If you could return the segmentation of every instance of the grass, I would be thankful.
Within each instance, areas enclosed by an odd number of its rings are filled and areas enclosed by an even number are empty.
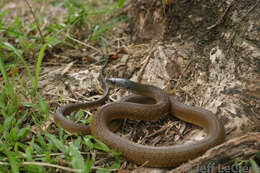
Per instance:
[[[123,0],[111,4],[106,1],[100,1],[98,7],[88,1],[73,1],[69,0],[61,1],[50,1],[40,1],[24,1],[24,6],[30,9],[30,12],[33,17],[29,24],[25,24],[23,16],[14,16],[14,18],[8,18],[8,10],[2,10],[8,5],[8,1],[1,1],[0,6],[0,68],[1,72],[0,79],[1,80],[0,89],[0,172],[54,172],[57,170],[65,170],[73,172],[89,172],[94,169],[97,172],[110,172],[120,167],[120,162],[118,158],[118,153],[109,149],[106,145],[90,136],[71,136],[65,133],[60,127],[54,135],[40,128],[50,121],[49,114],[50,110],[48,102],[44,98],[38,91],[39,77],[46,51],[65,46],[71,49],[78,49],[87,45],[83,41],[74,34],[78,31],[87,30],[85,38],[89,38],[92,44],[106,38],[108,31],[120,23],[124,22],[127,18],[119,17],[114,17],[107,21],[103,16],[114,14],[121,8],[125,1]],[[68,11],[61,23],[46,23],[46,17],[48,5],[59,6],[63,6]],[[97,167],[93,166],[94,160],[92,155],[99,152],[104,152],[110,154],[114,161],[110,166],[102,167]],[[34,14],[35,9],[31,3],[39,3],[47,6],[41,8],[41,13]]]

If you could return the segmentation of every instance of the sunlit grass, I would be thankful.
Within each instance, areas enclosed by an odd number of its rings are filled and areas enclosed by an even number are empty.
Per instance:
[[[122,0],[112,4],[107,1],[99,1],[97,5],[86,1],[72,1],[68,0],[62,1],[45,1],[51,3],[41,3],[47,5],[62,5],[67,11],[66,16],[62,16],[63,19],[61,23],[53,23],[46,18],[48,11],[48,6],[42,7],[40,12],[35,12],[30,0],[28,4],[24,3],[24,8],[31,8],[30,13],[34,16],[32,21],[25,23],[23,16],[17,16],[11,20],[8,17],[8,10],[1,10],[9,3],[16,3],[12,1],[5,0],[0,2],[0,68],[1,72],[0,79],[0,149],[0,172],[53,172],[57,169],[69,170],[75,172],[88,172],[93,169],[97,169],[100,172],[108,172],[120,167],[120,163],[118,158],[118,154],[99,141],[90,136],[78,137],[74,136],[72,142],[68,143],[67,139],[71,137],[65,133],[62,128],[58,128],[58,136],[49,133],[41,129],[41,126],[49,121],[49,104],[38,91],[38,86],[40,78],[40,73],[45,56],[46,49],[51,49],[61,46],[67,46],[72,49],[77,48],[77,44],[85,42],[75,35],[75,31],[86,30],[87,28],[86,36],[93,44],[102,37],[106,37],[107,31],[126,20],[124,17],[113,17],[107,21],[106,16],[114,14],[122,7],[125,1]],[[106,168],[99,168],[93,167],[92,153],[98,151],[105,151],[114,157],[114,164]],[[43,1],[34,1],[40,3]]]

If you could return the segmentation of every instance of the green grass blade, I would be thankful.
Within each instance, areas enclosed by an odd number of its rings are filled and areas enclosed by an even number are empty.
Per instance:
[[[16,55],[22,62],[24,66],[26,71],[28,74],[31,81],[32,82],[33,82],[33,78],[31,73],[29,69],[29,67],[27,63],[24,59],[20,50],[16,49],[14,46],[7,42],[6,42],[3,44],[4,48],[8,49],[14,52]]]
[[[6,11],[2,11],[0,14],[0,28],[3,24],[3,22],[2,22],[5,15],[7,14],[8,10],[4,10]],[[1,9],[1,8],[0,7],[0,9]]]
[[[71,163],[73,168],[76,169],[84,170],[85,168],[84,160],[78,149],[78,147],[74,144],[70,144],[69,151],[71,152],[69,152],[71,156],[71,160],[72,158]]]
[[[7,87],[8,93],[11,97],[12,99],[14,96],[14,92],[13,87],[11,87],[8,75],[7,74],[4,63],[2,55],[0,53],[0,69],[4,79],[6,87]]]
[[[7,149],[6,150],[5,152],[8,158],[9,162],[11,166],[11,169],[13,173],[19,173],[19,169],[17,161],[15,156],[14,153],[13,153]]]
[[[49,118],[49,107],[48,102],[46,102],[37,92],[36,94],[38,98],[39,107],[38,105],[37,108],[41,113],[41,114],[44,118],[44,119],[46,122]]]
[[[256,162],[254,161],[256,160],[250,159],[250,162],[254,171],[254,173],[260,173],[260,169]]]
[[[13,118],[14,118],[14,115],[8,115],[7,117],[6,115],[3,125],[4,129],[3,133],[3,137],[5,138],[10,136],[10,132],[9,131],[11,127]]]
[[[127,20],[120,18],[115,18],[111,20],[112,21],[107,24],[101,23],[101,24],[96,26],[93,32],[93,34],[91,40],[92,41],[94,41],[98,39],[102,34],[111,29],[120,23],[121,23]]]
[[[0,27],[0,31],[7,31],[9,33],[16,35],[18,37],[26,37],[30,39],[36,40],[40,41],[38,40],[41,40],[41,38],[36,36],[28,35],[25,34],[21,32],[15,31],[14,29],[10,28],[8,28]]]
[[[48,139],[49,140],[53,142],[57,147],[60,151],[67,153],[68,151],[67,146],[66,146],[58,139],[54,136],[48,133],[45,133],[45,135]]]
[[[35,93],[38,86],[39,79],[40,69],[41,64],[44,56],[44,52],[46,48],[47,44],[44,44],[41,48],[39,54],[36,66],[35,79],[34,85],[34,89]]]
[[[89,173],[94,162],[90,157],[90,154],[87,155],[86,166],[83,172],[85,173]]]
[[[120,8],[124,5],[126,0],[118,0],[117,7]]]

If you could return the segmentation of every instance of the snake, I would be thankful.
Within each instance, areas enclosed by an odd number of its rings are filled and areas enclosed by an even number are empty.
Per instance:
[[[176,167],[182,163],[195,158],[201,155],[211,148],[224,142],[225,138],[225,128],[219,119],[211,112],[202,108],[191,106],[181,103],[161,89],[152,85],[143,84],[122,78],[107,78],[104,82],[115,86],[129,90],[132,94],[123,98],[119,101],[105,104],[98,109],[97,114],[92,117],[90,125],[80,125],[64,118],[64,115],[76,110],[76,109],[91,106],[95,103],[79,104],[78,103],[66,105],[58,110],[54,117],[56,124],[59,124],[66,130],[73,133],[84,134],[91,134],[96,138],[100,140],[110,147],[122,154],[126,159],[139,165],[143,165],[147,167]],[[121,123],[116,120],[121,119],[142,120],[146,121],[157,120],[167,113],[179,119],[203,128],[207,135],[201,140],[188,143],[172,145],[173,146],[149,146],[136,143],[122,137],[114,132],[119,126],[117,125]],[[111,126],[118,126],[114,128]]]
[[[100,70],[99,75],[99,79],[102,87],[104,91],[103,95],[96,100],[88,102],[79,103],[75,103],[67,104],[57,109],[56,114],[55,113],[53,117],[55,123],[60,125],[62,128],[68,132],[75,134],[83,135],[87,135],[91,133],[89,125],[85,125],[76,123],[67,119],[66,119],[64,115],[68,115],[78,110],[83,109],[89,108],[101,105],[102,104],[105,102],[108,96],[110,89],[107,83],[106,82],[104,75],[104,70],[107,66],[109,62],[109,58],[106,58],[105,63]]]

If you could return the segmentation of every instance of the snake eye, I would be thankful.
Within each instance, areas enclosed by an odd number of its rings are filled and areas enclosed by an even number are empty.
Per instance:
[[[107,81],[106,82],[112,85],[117,85],[115,86],[126,88],[125,85],[125,84],[127,80],[122,78],[109,78],[105,80]]]
[[[112,78],[108,78],[107,77],[106,82],[113,85],[115,84],[115,80]]]
[[[110,84],[110,85],[114,85],[118,87],[127,89],[128,90],[132,90],[134,89],[136,84],[134,82],[127,79],[121,78],[109,78],[105,80],[107,81],[106,82]]]
[[[106,82],[111,85],[121,86],[122,84],[121,78],[109,78],[105,80],[107,81]]]

